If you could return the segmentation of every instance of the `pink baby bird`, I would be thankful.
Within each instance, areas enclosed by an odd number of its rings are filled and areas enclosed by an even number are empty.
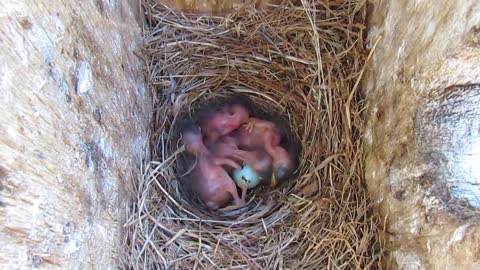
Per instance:
[[[225,106],[219,111],[214,112],[208,115],[204,119],[200,119],[200,126],[205,139],[205,144],[212,144],[216,142],[219,138],[230,133],[238,128],[248,120],[249,116],[248,110],[244,106],[237,104]]]
[[[235,208],[242,207],[245,203],[244,198],[240,198],[235,183],[221,166],[227,166],[235,168],[241,167],[235,161],[229,158],[216,157],[207,149],[202,140],[202,136],[198,127],[194,126],[189,129],[182,132],[182,140],[186,147],[187,151],[195,155],[198,160],[192,172],[193,179],[192,183],[192,187],[195,192],[199,194],[200,199],[205,203],[208,208],[215,210],[226,205],[233,198],[235,202]]]
[[[238,145],[241,149],[248,148],[256,148],[261,147],[272,157],[274,178],[272,180],[272,186],[276,185],[278,180],[284,180],[294,168],[293,161],[291,156],[286,149],[280,146],[281,136],[277,127],[273,122],[268,121],[256,118],[251,118],[234,134]]]
[[[239,160],[246,164],[250,166],[255,174],[259,177],[259,181],[266,180],[268,181],[271,177],[272,173],[272,159],[268,153],[262,149],[258,148],[251,151],[241,150],[238,148],[236,140],[230,136],[224,136],[219,139],[215,144],[208,146],[212,153],[219,158],[223,158]],[[242,181],[242,185],[237,182],[242,190],[241,200],[245,200],[247,189],[247,185]],[[255,182],[251,182],[252,186],[256,186],[260,182]]]

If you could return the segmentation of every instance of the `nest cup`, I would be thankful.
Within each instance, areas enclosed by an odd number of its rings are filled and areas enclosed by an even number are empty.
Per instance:
[[[189,173],[196,164],[196,157],[185,151],[178,154],[176,161],[173,165],[181,196],[188,202],[188,207],[193,212],[202,213],[203,217],[216,218],[227,218],[238,217],[239,213],[249,211],[255,207],[254,205],[261,202],[278,199],[274,191],[277,190],[285,190],[282,192],[285,196],[294,184],[291,180],[298,176],[299,155],[301,148],[299,138],[293,133],[287,116],[278,111],[273,108],[269,107],[269,102],[258,104],[246,94],[237,94],[231,90],[225,89],[220,91],[211,98],[206,95],[200,100],[186,106],[187,110],[181,110],[178,119],[172,128],[174,136],[170,139],[174,142],[170,144],[170,153],[176,153],[181,143],[181,131],[192,125],[199,126],[202,120],[206,119],[211,113],[217,112],[226,106],[237,105],[241,105],[248,110],[250,117],[253,117],[273,122],[278,128],[281,138],[281,146],[288,151],[293,161],[293,169],[291,173],[280,182],[274,184],[269,182],[269,178],[262,182],[258,187],[251,190],[247,193],[247,202],[251,197],[250,204],[237,211],[230,211],[226,212],[218,211],[209,211],[191,188]]]
[[[359,0],[317,1],[301,1],[300,7],[288,2],[259,10],[248,4],[223,17],[182,14],[160,4],[143,0],[146,16],[144,53],[146,62],[148,87],[154,96],[155,108],[150,129],[151,160],[145,160],[141,177],[131,188],[136,197],[127,210],[128,221],[125,226],[125,244],[124,269],[361,269],[381,268],[384,243],[380,233],[380,220],[373,207],[365,187],[362,137],[364,132],[363,120],[364,100],[359,90],[360,80],[365,68],[368,52],[365,48],[366,1]],[[178,123],[187,117],[198,117],[198,112],[207,107],[213,109],[233,100],[249,100],[253,115],[266,119],[278,114],[284,118],[286,143],[298,141],[300,145],[297,173],[293,179],[277,188],[264,188],[249,194],[254,199],[248,208],[226,213],[209,211],[183,188],[179,179],[190,162],[178,141]]]

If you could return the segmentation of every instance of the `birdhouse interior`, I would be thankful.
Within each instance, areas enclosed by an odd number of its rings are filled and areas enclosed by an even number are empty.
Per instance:
[[[0,269],[448,269],[480,269],[480,172],[477,165],[480,151],[480,3],[476,1],[425,0],[421,1],[368,0],[270,0],[248,1],[226,0],[21,0],[0,2],[0,181]]]

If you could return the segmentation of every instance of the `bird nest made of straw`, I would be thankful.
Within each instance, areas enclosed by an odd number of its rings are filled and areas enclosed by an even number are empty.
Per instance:
[[[126,255],[122,263],[124,268],[133,269],[365,269],[380,268],[383,246],[379,232],[380,221],[368,197],[364,181],[364,157],[362,143],[364,102],[358,88],[368,54],[364,41],[365,31],[366,1],[356,0],[302,2],[296,5],[286,2],[259,10],[252,5],[243,5],[224,17],[183,14],[158,4],[144,0],[143,4],[147,21],[144,31],[148,86],[154,97],[155,107],[150,130],[150,157],[141,169],[141,177],[132,187],[136,196],[128,209],[125,238]],[[182,191],[177,171],[180,153],[185,150],[178,143],[175,126],[183,116],[195,113],[196,108],[221,102],[232,95],[249,97],[254,108],[263,112],[279,113],[286,116],[289,135],[301,144],[297,175],[288,182],[276,188],[265,188],[260,192],[251,192],[248,196],[251,200],[248,206],[235,212],[210,211],[191,200]]]

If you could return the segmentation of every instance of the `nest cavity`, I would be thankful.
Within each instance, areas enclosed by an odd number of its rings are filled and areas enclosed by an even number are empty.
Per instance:
[[[364,177],[364,156],[362,142],[364,123],[362,112],[366,105],[358,87],[367,59],[365,39],[366,0],[313,1],[297,3],[285,2],[281,5],[270,5],[260,10],[249,4],[243,5],[224,17],[191,15],[172,10],[153,1],[143,0],[147,23],[144,30],[147,86],[153,95],[155,108],[150,127],[150,157],[141,168],[140,178],[131,186],[136,198],[128,208],[125,239],[126,253],[122,264],[127,269],[361,269],[380,268],[383,244],[379,232],[380,221],[368,197]],[[282,114],[287,120],[290,137],[301,144],[297,175],[286,185],[259,193],[250,193],[251,202],[247,208],[233,213],[211,212],[191,202],[182,192],[177,170],[180,155],[184,150],[178,142],[174,124],[203,104],[212,104],[233,95],[247,96],[258,111]]]

